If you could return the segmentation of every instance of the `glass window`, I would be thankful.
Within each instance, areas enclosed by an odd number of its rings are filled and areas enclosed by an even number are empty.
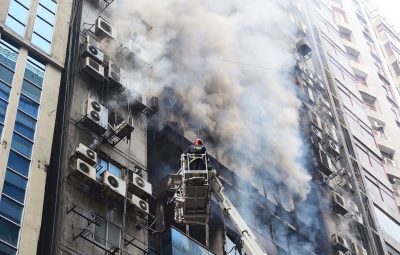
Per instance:
[[[27,16],[28,12],[27,8],[18,2],[14,0],[15,1],[11,1],[10,4],[8,14],[19,21],[20,23],[25,25],[27,21]]]
[[[1,137],[1,136],[3,128],[3,124],[0,123],[0,139]]]
[[[3,193],[13,198],[22,203],[24,203],[25,191],[27,183],[27,180],[19,175],[10,170],[7,170],[6,173],[3,189]]]
[[[41,89],[31,83],[25,79],[23,80],[22,89],[22,93],[32,99],[38,103],[40,102],[41,93]]]
[[[20,153],[29,158],[31,158],[33,143],[25,138],[15,133],[13,135],[11,146],[12,149]]]
[[[35,21],[34,29],[34,33],[35,32],[43,38],[50,42],[52,37],[52,32],[53,28],[52,25],[43,20],[42,18],[38,16]]]
[[[36,120],[23,113],[20,111],[18,111],[15,124],[14,130],[28,138],[32,140],[33,140],[35,132],[35,130]]]
[[[4,123],[5,119],[5,116],[7,107],[7,103],[5,101],[1,100],[0,101],[0,123]]]
[[[13,71],[10,70],[4,66],[0,64],[0,80],[4,81],[5,82],[10,85],[12,84],[13,76],[14,75]]]
[[[22,213],[23,210],[23,206],[7,197],[3,195],[0,201],[0,215],[1,215],[19,224],[21,223]]]
[[[5,24],[7,26],[19,35],[22,36],[24,36],[25,28],[26,27],[12,17],[11,16],[7,16],[7,18]]]
[[[120,228],[117,226],[113,224],[109,223],[108,226],[108,241],[112,246],[119,247],[120,241]]]
[[[11,150],[10,151],[10,152],[7,166],[21,174],[27,177],[29,172],[30,161],[17,153]]]
[[[10,87],[4,83],[0,81],[0,98],[4,99],[4,100],[8,101],[9,95],[10,95],[11,87]]]
[[[57,5],[55,1],[49,0],[40,0],[40,4],[46,7],[47,9],[55,14],[56,12]]]
[[[374,207],[374,208],[380,227],[388,234],[392,237],[399,242],[400,242],[400,234],[399,236],[400,230],[400,225],[388,216],[379,208],[375,206]]]
[[[43,81],[44,77],[44,73],[45,65],[42,64],[34,60],[33,58],[29,57],[28,56],[28,61],[26,67],[24,75],[25,78],[34,84],[41,88],[42,86]]]
[[[100,170],[98,171],[97,171],[96,175],[96,179],[98,180],[100,179],[100,175],[105,171],[108,169],[108,162],[103,159],[99,157],[98,158],[98,162],[101,166]]]
[[[107,222],[105,221],[99,226],[95,225],[94,234],[94,239],[95,241],[104,245],[106,244],[106,226]]]
[[[10,1],[10,4],[5,24],[9,27],[15,32],[21,36],[24,36],[25,31],[25,27],[27,20],[28,13],[30,1],[28,0],[17,1],[13,0],[15,1]]]
[[[37,15],[41,17],[42,19],[51,24],[54,24],[54,19],[55,17],[54,13],[51,12],[40,4],[39,4],[38,8]]]
[[[15,255],[16,253],[16,249],[13,248],[9,246],[4,243],[0,242],[0,254],[9,255]]]
[[[8,67],[12,70],[15,70],[16,63],[18,55],[18,49],[17,49],[9,44],[1,40],[0,41],[0,63],[1,63]]]
[[[118,177],[121,177],[121,169],[117,166],[114,164],[110,162],[109,164],[109,168],[108,170],[114,175]]]
[[[0,229],[3,231],[0,231],[0,239],[12,245],[16,246],[18,242],[19,228],[18,226],[8,221],[1,217],[0,218]]]
[[[35,118],[37,118],[39,106],[37,103],[29,99],[22,95],[21,95],[19,103],[18,108],[19,109],[26,113]]]
[[[32,43],[37,46],[45,52],[49,53],[50,51],[50,43],[35,33],[34,33],[32,37]]]

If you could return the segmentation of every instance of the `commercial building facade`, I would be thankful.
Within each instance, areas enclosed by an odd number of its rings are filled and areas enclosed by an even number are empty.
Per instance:
[[[29,254],[37,248],[41,223],[47,167],[49,163],[55,122],[55,113],[66,51],[68,34],[68,25],[72,1],[12,1],[1,1],[2,9],[0,13],[1,55],[0,73],[1,99],[1,112],[0,135],[1,139],[0,160],[0,188],[1,192],[0,209],[0,254]]]
[[[211,198],[211,205],[208,241],[204,226],[188,226],[174,222],[174,210],[167,184],[169,175],[176,173],[179,156],[190,143],[191,130],[183,130],[181,123],[162,123],[156,114],[160,107],[174,107],[166,95],[168,88],[157,95],[142,95],[137,92],[135,70],[139,53],[132,42],[139,32],[116,26],[115,11],[123,4],[117,0],[49,1],[3,1],[6,7],[0,14],[1,26],[0,93],[0,132],[2,144],[0,151],[0,189],[2,193],[0,204],[0,254],[31,254],[38,244],[37,254],[234,254],[241,249],[240,236],[232,219],[224,217],[217,203]],[[290,72],[294,87],[298,86],[303,105],[300,115],[311,181],[309,196],[303,200],[289,194],[284,183],[275,182],[273,172],[258,173],[264,190],[244,179],[238,172],[219,161],[217,155],[210,155],[210,162],[215,167],[228,195],[256,236],[261,247],[269,254],[317,254],[400,255],[399,171],[398,167],[400,146],[398,77],[393,59],[396,43],[399,36],[360,1],[320,0],[305,0],[278,4],[296,28],[295,33],[286,32],[288,49],[296,60]],[[140,13],[133,18],[141,36],[151,36],[154,28],[140,17]]]

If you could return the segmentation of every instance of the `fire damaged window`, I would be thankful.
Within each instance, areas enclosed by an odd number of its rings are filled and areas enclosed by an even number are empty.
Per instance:
[[[121,228],[114,224],[108,221],[104,221],[101,225],[97,226],[96,224],[94,227],[94,232],[93,239],[97,242],[108,248],[112,248],[119,247],[121,234]]]

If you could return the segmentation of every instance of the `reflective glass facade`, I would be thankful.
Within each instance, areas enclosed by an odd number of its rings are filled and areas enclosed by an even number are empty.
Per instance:
[[[174,228],[172,228],[168,231],[165,231],[164,242],[164,254],[169,255],[213,255],[215,254],[208,250],[196,241],[190,238],[181,232]]]
[[[0,254],[15,254],[17,250],[19,239],[19,234],[23,217],[26,190],[29,177],[29,173],[37,119],[39,110],[39,106],[45,67],[44,65],[37,61],[32,57],[28,57],[24,73],[24,77],[21,90],[10,150],[0,204]]]
[[[7,26],[19,35],[23,37],[24,37],[26,24],[27,24],[28,14],[31,2],[30,0],[11,0],[10,3],[7,17],[5,23]]]
[[[17,59],[18,55],[18,49],[17,49],[6,42],[0,39],[0,139],[1,137],[3,128],[6,116],[6,112],[12,84]]]
[[[34,27],[32,38],[32,43],[44,51],[44,52],[49,53],[50,51],[54,24],[55,20],[55,16],[57,8],[57,2],[50,0],[40,0],[39,3],[36,17]]]

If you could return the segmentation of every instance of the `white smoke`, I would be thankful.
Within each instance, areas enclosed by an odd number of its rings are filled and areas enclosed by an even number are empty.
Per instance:
[[[299,110],[301,103],[297,97],[290,72],[295,63],[291,54],[286,35],[292,33],[295,29],[276,1],[256,0],[252,1],[236,0],[221,3],[209,0],[200,1],[196,0],[191,1],[173,0],[166,1],[122,0],[113,14],[113,24],[118,28],[118,34],[128,38],[134,30],[133,47],[137,53],[135,61],[136,70],[131,75],[131,88],[145,95],[157,95],[161,98],[160,117],[162,121],[173,121],[178,123],[184,128],[186,137],[193,138],[200,134],[205,135],[208,148],[218,155],[220,160],[249,180],[255,171],[267,171],[274,177],[276,182],[285,184],[293,194],[304,199],[308,194],[310,177],[302,163],[302,142],[299,131]],[[152,29],[148,33],[142,20],[151,25]]]

